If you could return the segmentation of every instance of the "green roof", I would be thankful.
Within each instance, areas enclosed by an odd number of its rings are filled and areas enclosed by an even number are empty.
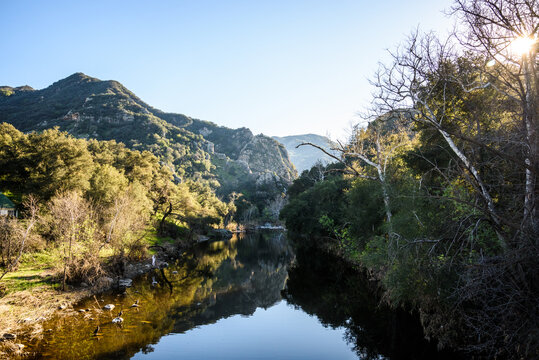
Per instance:
[[[0,208],[6,208],[15,209],[15,205],[14,204],[9,198],[2,193],[0,193]]]

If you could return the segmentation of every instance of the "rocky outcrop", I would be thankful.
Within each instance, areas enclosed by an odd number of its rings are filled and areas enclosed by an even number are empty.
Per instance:
[[[298,176],[294,167],[288,158],[288,154],[284,146],[275,140],[262,134],[253,137],[251,141],[246,144],[240,152],[238,160],[247,164],[257,179],[257,183],[264,183],[276,179],[280,179],[289,183]]]

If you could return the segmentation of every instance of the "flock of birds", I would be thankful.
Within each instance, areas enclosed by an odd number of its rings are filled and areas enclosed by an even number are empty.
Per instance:
[[[119,324],[123,323],[124,319],[122,318],[123,312],[123,310],[120,310],[120,311],[115,318],[112,319],[112,323]],[[99,333],[100,329],[100,325],[97,325],[97,326],[93,332],[94,337],[95,336],[99,336],[103,334]],[[139,301],[138,299],[130,306],[133,308],[139,307]],[[112,310],[114,306],[113,305],[108,309]]]

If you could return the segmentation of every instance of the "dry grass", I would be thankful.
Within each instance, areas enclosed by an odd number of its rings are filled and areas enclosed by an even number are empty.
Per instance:
[[[72,309],[73,304],[90,295],[91,291],[88,289],[78,289],[65,292],[60,292],[48,286],[41,286],[26,290],[11,293],[0,299],[0,334],[9,333],[14,333],[19,337],[23,335],[31,337],[38,335],[42,330],[40,323],[48,318],[59,309],[61,305],[67,306],[65,310]]]
[[[60,292],[50,285],[44,285],[25,290],[12,292],[0,299],[0,338],[6,333],[16,334],[17,339],[13,340],[0,341],[0,358],[5,359],[15,359],[25,357],[24,346],[19,343],[21,339],[30,340],[41,336],[43,330],[42,323],[54,315],[59,314],[64,314],[67,316],[74,314],[73,305],[91,294],[93,290],[84,288],[75,289],[65,292]],[[61,305],[66,308],[60,310]]]

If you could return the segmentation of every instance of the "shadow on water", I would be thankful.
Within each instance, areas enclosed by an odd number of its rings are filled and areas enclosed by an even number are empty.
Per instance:
[[[325,325],[333,328],[344,327],[347,341],[361,359],[460,359],[459,355],[448,351],[438,351],[435,343],[425,340],[418,315],[400,309],[392,310],[380,303],[380,297],[376,295],[376,285],[350,266],[341,261],[336,257],[312,248],[306,249],[302,248],[296,250],[297,262],[289,271],[289,278],[283,296],[289,304],[293,304],[308,314],[314,315]]]
[[[159,347],[158,341],[167,334],[184,334],[190,330],[215,323],[220,320],[236,315],[250,316],[259,308],[268,309],[284,299],[300,311],[316,316],[323,325],[332,328],[345,328],[346,340],[361,358],[421,359],[442,358],[443,354],[435,353],[435,347],[423,340],[417,318],[403,311],[391,311],[380,307],[367,282],[352,269],[327,255],[301,249],[295,254],[282,232],[262,232],[239,238],[202,244],[185,253],[180,259],[166,269],[154,271],[137,279],[124,294],[110,293],[83,301],[75,309],[86,309],[71,316],[54,318],[44,324],[43,336],[26,344],[36,359],[128,359],[137,354],[147,354]],[[124,321],[119,325],[111,322],[121,309]],[[115,309],[111,311],[103,310],[104,304],[115,304]],[[99,324],[98,337],[92,334]],[[131,307],[138,300],[138,306]]]

